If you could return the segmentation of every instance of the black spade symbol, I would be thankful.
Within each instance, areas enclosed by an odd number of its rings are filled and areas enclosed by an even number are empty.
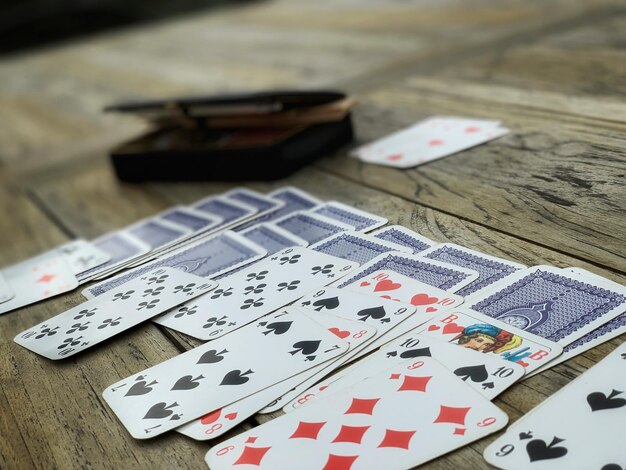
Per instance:
[[[174,412],[170,409],[179,405],[175,402],[167,407],[166,402],[159,402],[151,407],[148,411],[144,418],[145,419],[161,419],[169,416]]]
[[[281,335],[289,330],[293,322],[291,321],[283,321],[281,322],[275,322],[271,323],[266,326],[267,330],[262,333],[267,336],[268,334],[273,333],[276,335]]]
[[[132,385],[129,389],[125,396],[137,396],[146,394],[152,391],[152,385],[156,385],[157,381],[154,381],[147,385],[146,381],[141,381]]]
[[[519,439],[522,440],[528,439],[532,438],[532,434],[529,430],[529,432],[523,432],[519,433]]]
[[[551,445],[546,445],[545,441],[537,439],[531,441],[526,445],[526,449],[531,462],[550,459],[559,458],[567,454],[568,450],[564,447],[555,445],[564,440],[556,437],[552,440]]]
[[[380,319],[385,317],[386,315],[385,309],[381,306],[373,307],[364,309],[358,312],[357,315],[360,321],[366,321],[370,318],[375,319]]]
[[[313,305],[314,306],[316,311],[320,311],[323,309],[328,309],[328,310],[337,308],[339,305],[339,301],[338,297],[334,297],[325,299],[321,299],[314,302]]]
[[[481,382],[487,379],[489,375],[484,365],[478,365],[476,366],[467,366],[459,368],[454,371],[454,374],[458,376],[465,381],[469,378],[473,382]]]
[[[225,350],[218,353],[217,350],[210,350],[202,354],[197,363],[198,364],[217,363],[224,359],[223,355],[229,351]]]
[[[190,390],[196,388],[199,384],[199,380],[205,378],[202,374],[195,378],[191,375],[186,375],[177,380],[177,381],[174,385],[171,390]]]
[[[593,412],[601,410],[619,408],[626,405],[626,399],[622,398],[618,398],[616,397],[624,392],[613,389],[608,398],[603,392],[593,392],[587,396],[587,401],[590,407]]]
[[[229,372],[225,375],[220,384],[221,385],[240,385],[245,383],[249,381],[249,377],[246,376],[255,372],[250,369],[243,373],[238,369]]]
[[[295,348],[293,351],[290,351],[290,354],[294,355],[299,352],[306,356],[315,353],[319,347],[321,342],[320,340],[303,340],[305,341],[300,341],[293,344],[292,347]]]

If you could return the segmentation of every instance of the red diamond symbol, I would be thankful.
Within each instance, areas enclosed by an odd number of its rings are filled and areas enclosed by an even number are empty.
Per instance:
[[[318,434],[323,426],[327,423],[325,422],[304,422],[300,421],[296,429],[290,437],[290,439],[298,438],[311,439],[315,440],[318,436]]]
[[[471,408],[469,407],[451,407],[440,405],[440,411],[438,416],[433,423],[453,423],[463,425],[465,424],[465,419],[467,414]]]
[[[420,376],[419,377],[409,376],[404,376],[403,382],[398,391],[416,391],[425,392],[428,384],[432,377],[433,376],[428,376],[424,377]]]
[[[49,282],[55,278],[56,276],[57,275],[45,274],[38,279],[37,280],[36,282],[40,282],[45,283]]]
[[[272,447],[262,447],[256,448],[245,446],[242,453],[239,457],[232,465],[254,465],[259,466],[264,456]]]
[[[352,456],[341,456],[333,454],[329,454],[328,460],[322,470],[349,470],[354,462],[358,457],[358,455]]]
[[[350,442],[360,444],[364,434],[371,426],[354,426],[342,425],[339,432],[332,442]]]
[[[466,430],[465,428],[455,428],[455,429],[453,433],[455,435],[464,435]]]
[[[407,449],[409,448],[409,444],[412,437],[416,431],[399,431],[390,429],[386,429],[384,438],[378,446],[379,448],[384,447],[391,447]]]
[[[429,141],[428,145],[431,146],[438,146],[444,144],[444,141],[439,139],[436,139]]]
[[[380,398],[370,399],[365,399],[353,398],[350,406],[344,414],[366,414],[371,415],[373,414],[373,410]]]
[[[249,436],[245,442],[246,443],[255,443],[258,438],[259,437],[253,436]]]
[[[402,375],[398,373],[395,373],[391,374],[391,375],[389,379],[394,380],[396,380],[400,378],[401,376]]]

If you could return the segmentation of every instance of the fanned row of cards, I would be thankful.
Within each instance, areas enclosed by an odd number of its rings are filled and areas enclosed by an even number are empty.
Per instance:
[[[103,279],[82,291],[88,300],[17,335],[15,342],[51,360],[72,357],[147,320],[205,342],[200,346],[120,380],[103,391],[104,399],[133,438],[146,440],[173,430],[199,441],[217,439],[205,458],[210,468],[347,468],[412,468],[506,427],[508,417],[490,401],[509,387],[626,331],[626,287],[579,268],[531,267],[449,243],[439,243],[377,215],[337,202],[322,202],[300,190],[288,186],[266,195],[242,188],[170,210],[89,243],[81,240],[72,243],[97,249],[109,260],[78,273],[75,253],[63,247],[2,271],[9,294],[22,282],[26,291],[61,264],[73,274],[73,289],[81,281]],[[575,388],[573,383],[560,393],[588,394],[573,417],[581,423],[598,418],[596,426],[575,431],[557,419],[559,407],[569,410],[569,404],[551,398],[530,414],[538,418],[519,433],[508,431],[485,451],[486,460],[503,468],[571,468],[583,458],[578,451],[584,440],[602,439],[602,449],[615,441],[601,437],[624,429],[622,414],[605,412],[624,405],[624,361],[618,358],[598,365],[602,372],[592,386]],[[254,415],[278,412],[282,415],[225,441],[220,437]],[[161,226],[188,228],[183,236],[159,232]],[[619,457],[608,450],[591,463],[604,462]],[[143,250],[129,250],[120,240],[144,244]],[[554,429],[537,425],[546,419]]]

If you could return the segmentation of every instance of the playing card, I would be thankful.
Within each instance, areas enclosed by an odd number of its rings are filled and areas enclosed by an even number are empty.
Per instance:
[[[132,376],[108,387],[103,394],[106,401],[134,438],[141,439],[151,438],[234,402],[344,353],[349,345],[319,324],[298,312],[291,313],[287,311],[278,313],[240,329],[227,337],[212,341]]]
[[[112,232],[95,239],[92,243],[95,247],[105,252],[110,256],[110,260],[100,265],[82,272],[77,277],[80,283],[83,283],[101,276],[112,273],[121,268],[128,263],[146,254],[150,251],[150,247],[133,236],[122,232]]]
[[[133,279],[160,267],[171,267],[203,277],[214,277],[243,265],[250,263],[265,256],[266,252],[260,247],[234,232],[226,231],[202,239],[159,258],[90,287],[82,291],[86,298],[96,297]]]
[[[160,268],[139,278],[133,280],[96,298],[85,302],[53,317],[17,335],[14,341],[24,347],[45,357],[54,360],[70,357],[179,304],[214,288],[218,284],[194,275],[170,268]]]
[[[286,248],[294,246],[307,246],[308,242],[296,236],[289,232],[278,227],[272,223],[261,223],[244,230],[237,232],[251,241],[264,248],[267,252],[267,257]]]
[[[411,253],[409,248],[400,246],[374,238],[374,237],[356,232],[342,232],[325,239],[311,246],[313,250],[355,262],[360,264],[364,264],[384,253],[395,251]]]
[[[429,357],[418,360],[405,362],[337,393],[268,422],[225,441],[209,450],[205,459],[211,469],[250,468],[279,470],[332,468],[369,469],[411,468],[472,442],[506,426],[507,416],[494,405],[462,382],[442,365]]]
[[[453,293],[459,290],[478,278],[478,272],[471,270],[432,260],[428,260],[418,256],[393,252],[381,255],[362,266],[339,284],[340,288],[352,285],[367,286],[367,284],[360,285],[366,281],[377,288],[376,293],[386,286],[388,291],[401,286],[395,286],[390,277],[394,272],[405,277]]]
[[[583,278],[560,269],[548,266],[537,266],[519,272],[494,285],[491,290],[481,296],[480,293],[467,299],[466,304],[469,308],[505,322],[524,330],[558,343],[564,346],[574,341],[626,311],[626,288],[615,283],[604,282],[597,278]]]
[[[67,264],[63,256],[53,251],[29,259],[11,266],[2,269],[1,275],[8,284],[8,291],[14,294],[10,299],[0,303],[0,314],[37,302],[74,289],[78,284],[76,277]]]
[[[301,406],[348,387],[389,368],[393,364],[400,364],[406,360],[424,357],[432,357],[454,373],[458,377],[490,401],[524,376],[524,367],[493,356],[483,355],[477,352],[456,347],[412,332],[394,340],[375,353],[330,377],[324,382],[306,391],[285,406],[283,410],[288,413]]]
[[[377,142],[366,148],[357,150],[355,154],[361,161],[400,168],[408,168],[444,157],[500,137],[507,134],[509,130],[490,123],[479,123],[464,119],[442,117],[430,119],[409,128],[394,139]]]
[[[125,232],[129,233],[145,243],[149,246],[151,251],[161,249],[173,244],[180,240],[186,238],[193,233],[191,229],[163,220],[156,218],[144,220],[124,229]]]
[[[306,240],[310,244],[314,244],[335,234],[351,230],[350,226],[334,220],[319,215],[313,214],[308,211],[300,211],[286,216],[280,219],[273,221],[274,225],[287,231],[302,239]]]
[[[216,227],[222,229],[232,228],[242,223],[255,215],[258,211],[256,208],[244,203],[231,199],[220,196],[209,196],[191,205],[191,208],[199,211],[208,213],[211,216],[216,216],[222,219]]]
[[[309,209],[321,203],[320,200],[294,187],[284,187],[272,192],[267,195],[268,197],[282,201],[285,205],[261,216],[256,217],[252,220],[239,225],[236,229],[237,231],[246,229],[258,223],[274,221],[284,217],[289,214],[299,211]]]
[[[104,264],[112,259],[110,255],[92,243],[82,239],[78,239],[66,243],[55,249],[64,257],[67,264],[73,273],[77,276],[88,270]]]
[[[514,273],[527,268],[524,265],[488,255],[451,243],[443,243],[434,246],[420,253],[421,256],[430,259],[448,263],[453,265],[475,270],[479,273],[479,278],[455,293],[459,295],[466,297],[480,291],[485,292],[486,288]]]
[[[361,232],[367,232],[386,224],[388,219],[366,212],[336,201],[329,201],[321,204],[310,209],[309,212],[323,216],[350,226],[354,231]]]
[[[321,374],[325,375],[343,363],[343,358],[348,354],[344,354],[309,369],[236,402],[224,407],[176,429],[180,433],[197,440],[215,439],[258,411],[272,400],[282,403],[280,397],[305,380],[308,382]],[[310,317],[340,338],[346,341],[349,347],[348,351],[352,350],[361,343],[367,341],[376,334],[376,328],[357,322],[336,317],[332,315],[318,313]]]
[[[209,215],[207,212],[201,212],[185,206],[175,206],[163,212],[157,216],[159,220],[165,220],[187,228],[191,230],[195,234],[202,232],[203,233],[213,229],[222,223],[222,218],[214,214]]]
[[[560,390],[509,427],[506,432],[485,449],[484,456],[489,463],[503,469],[571,470],[575,468],[613,470],[622,469],[626,461],[623,436],[626,429],[626,373],[626,342],[619,347],[600,362]]]
[[[258,212],[255,215],[255,217],[261,217],[285,206],[285,201],[267,196],[255,191],[245,188],[235,188],[223,194],[223,197],[240,202],[252,207],[256,208]]]
[[[370,234],[371,236],[400,246],[409,248],[415,255],[435,245],[437,242],[434,241],[422,236],[411,230],[399,225],[394,225],[390,226],[384,227]],[[396,251],[404,251],[399,249]]]
[[[159,324],[184,333],[202,340],[210,340],[226,334],[296,300],[309,291],[319,288],[343,276],[357,265],[341,259],[318,253],[302,247],[292,247],[284,250],[220,280],[219,288],[153,320]]]
[[[0,270],[0,304],[7,301],[14,297],[14,293]]]
[[[497,356],[505,360],[516,363],[524,367],[527,374],[550,362],[562,352],[562,347],[558,344],[532,334],[474,311],[464,308],[450,311],[437,315],[417,330],[421,335],[444,341],[485,354]]]

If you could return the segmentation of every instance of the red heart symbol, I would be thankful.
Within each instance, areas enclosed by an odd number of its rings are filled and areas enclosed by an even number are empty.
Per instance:
[[[428,327],[428,331],[435,331],[440,329],[440,327],[436,325],[431,325]]]
[[[201,418],[201,423],[205,425],[210,424],[216,421],[220,416],[221,412],[221,408],[220,408],[206,415]]]
[[[342,339],[347,337],[348,335],[349,337],[350,332],[345,330],[340,330],[340,329],[336,327],[328,328],[330,329],[328,330],[337,336]]]
[[[443,145],[444,143],[444,141],[439,139],[433,139],[435,140],[431,140],[428,144],[430,146],[436,146]]]
[[[392,281],[388,279],[380,281],[375,285],[374,292],[380,291],[384,291],[393,290],[400,288],[402,285],[399,283],[395,283]]]
[[[226,415],[224,417],[229,420],[235,420],[238,415],[237,411]]]
[[[458,333],[462,332],[465,328],[455,323],[448,323],[450,324],[446,324],[443,328],[443,334],[447,334]]]
[[[394,154],[387,157],[387,160],[392,161],[397,161],[402,159],[403,157],[403,155],[401,154]]]
[[[436,303],[439,299],[435,297],[431,297],[426,294],[420,293],[422,294],[417,294],[413,296],[410,302],[412,304],[416,306],[421,305],[426,305]]]
[[[435,307],[429,307],[426,309],[426,313],[436,312],[439,310]]]
[[[366,281],[364,281],[360,283],[361,288],[362,287],[371,285],[370,284],[370,282]]]
[[[471,127],[467,127],[465,130],[466,133],[473,133],[480,132],[481,129],[479,127],[475,127],[469,126]]]

